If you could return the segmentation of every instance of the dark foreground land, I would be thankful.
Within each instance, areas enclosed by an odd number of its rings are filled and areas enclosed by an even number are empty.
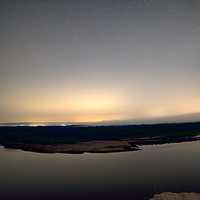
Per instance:
[[[113,126],[70,126],[64,127],[60,126],[32,127],[0,127],[0,145],[2,145],[6,148],[23,149],[21,150],[46,153],[83,153],[87,152],[100,153],[131,151],[139,150],[141,145],[172,143],[198,140],[200,133],[200,123],[179,123],[175,124],[168,124],[146,125],[135,125]]]
[[[198,193],[177,193],[165,192],[165,193],[153,195],[155,196],[151,199],[149,200],[199,200],[200,198],[200,194]]]

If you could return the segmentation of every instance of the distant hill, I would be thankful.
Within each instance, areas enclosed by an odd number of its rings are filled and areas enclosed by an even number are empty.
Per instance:
[[[171,123],[181,123],[200,122],[200,113],[189,113],[191,114],[186,114],[170,116],[163,117],[145,118],[141,118],[126,120],[113,120],[109,121],[91,122],[76,123],[70,122],[26,122],[6,123],[0,123],[0,127],[5,126],[15,127],[18,126],[34,126],[32,127],[39,126],[89,126],[101,126],[106,125],[104,126],[119,125],[131,125],[148,124],[152,124]]]
[[[172,116],[160,117],[138,119],[122,120],[104,121],[93,123],[91,124],[94,125],[121,125],[138,124],[152,124],[169,123],[177,123],[194,122],[200,122],[200,113],[192,113],[188,114],[176,115]]]

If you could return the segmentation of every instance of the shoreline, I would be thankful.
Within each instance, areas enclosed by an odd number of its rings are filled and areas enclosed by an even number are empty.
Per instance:
[[[148,145],[158,145],[174,143],[188,142],[200,140],[200,138],[198,137],[194,137],[172,138],[167,138],[153,137],[151,138],[136,138],[113,140],[97,140],[83,141],[73,144],[40,144],[18,143],[12,143],[0,144],[0,148],[9,149],[15,149],[32,152],[39,153],[47,153],[51,154],[56,153],[73,154],[94,153],[107,153],[122,152],[137,151],[142,150],[141,146]]]
[[[131,145],[128,141],[118,140],[120,141],[114,140],[90,140],[92,141],[78,142],[80,143],[70,144],[33,144],[17,143],[13,143],[1,145],[6,149],[20,149],[20,150],[33,152],[40,153],[56,153],[73,154],[94,153],[108,153],[119,152],[132,151],[136,151],[140,150],[139,146],[132,144]]]
[[[149,200],[176,200],[174,199],[179,200],[199,200],[200,198],[200,193],[193,193],[195,192],[188,193],[184,192],[176,193],[168,192],[164,192],[160,194],[156,194]]]

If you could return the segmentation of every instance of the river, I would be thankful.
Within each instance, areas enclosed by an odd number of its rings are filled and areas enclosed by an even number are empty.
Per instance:
[[[141,200],[150,199],[155,193],[168,192],[200,192],[200,178],[199,174],[200,164],[200,141],[188,142],[176,144],[142,146],[142,151],[100,154],[44,154],[0,148],[0,199],[5,200],[19,199],[22,200],[34,200],[38,199],[59,200],[100,199],[122,199]]]

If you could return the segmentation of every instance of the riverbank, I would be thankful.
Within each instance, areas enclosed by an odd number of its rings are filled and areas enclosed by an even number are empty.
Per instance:
[[[144,145],[154,145],[158,144],[175,143],[194,141],[200,140],[199,139],[199,137],[191,137],[173,138],[169,138],[153,137],[151,138],[136,138],[120,140],[100,140],[82,141],[77,143],[71,144],[40,144],[18,143],[9,143],[1,144],[5,147],[3,148],[14,149],[20,149],[26,151],[36,152],[41,153],[67,153],[72,154],[93,153],[108,153],[117,152],[136,151],[141,150],[141,146]]]
[[[99,141],[92,141],[82,142],[74,144],[58,144],[52,145],[54,144],[49,145],[39,144],[25,144],[21,143],[5,144],[4,146],[5,148],[20,149],[25,151],[29,151],[43,153],[69,153],[73,154],[92,153],[108,153],[115,152],[132,151],[136,151],[140,149],[137,145],[131,144],[127,141],[101,140]]]
[[[135,151],[140,150],[142,145],[149,145],[171,143],[175,143],[199,140],[200,127],[200,123],[181,123],[179,124],[163,124],[141,125],[106,126],[68,126],[64,127],[60,126],[28,127],[30,126],[16,127],[0,127],[0,144],[6,148],[19,149],[26,151],[29,151],[45,153],[83,153],[87,152],[92,153],[104,153],[128,151]]]
[[[167,193],[163,193],[154,195],[155,196],[151,199],[149,200],[199,200],[200,198],[200,193],[177,193],[165,192]]]

